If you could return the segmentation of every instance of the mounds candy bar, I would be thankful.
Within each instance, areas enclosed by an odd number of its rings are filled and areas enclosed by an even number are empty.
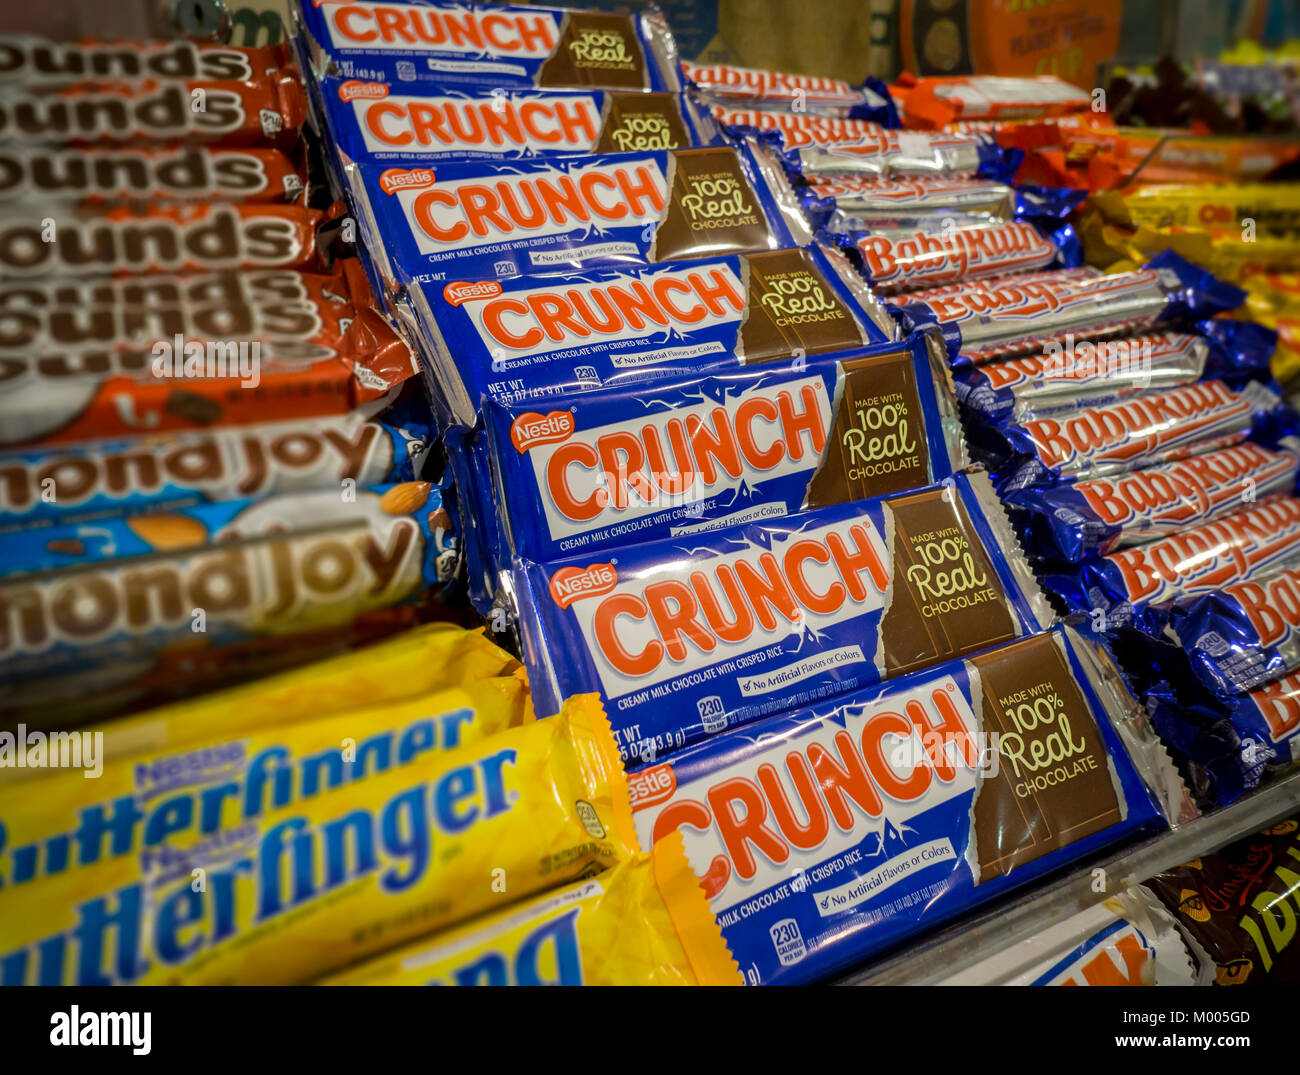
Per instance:
[[[380,986],[413,985],[497,986],[740,985],[743,981],[685,855],[680,835],[671,833],[653,847],[604,873],[396,951],[324,980],[323,985]]]
[[[1295,930],[1289,928],[1297,913],[1297,878],[1300,874],[1300,820],[1291,817],[1218,851],[1149,878],[1144,884],[1174,916],[1182,929],[1214,966],[1214,985],[1292,985],[1300,981],[1300,945],[1295,944]]]
[[[307,191],[305,172],[281,150],[253,147],[178,146],[169,148],[131,146],[74,150],[0,142],[0,202],[40,201],[94,204],[103,201],[200,201],[209,200],[301,203]]]
[[[437,389],[457,420],[472,425],[481,400],[542,400],[554,394],[697,373],[710,367],[768,362],[857,348],[891,341],[896,327],[845,258],[834,249],[816,244],[809,247],[670,263],[647,269],[592,271],[561,276],[425,284],[409,289],[409,299],[419,316]]]
[[[680,87],[675,46],[665,18],[656,11],[632,15],[541,6],[409,0],[382,2],[343,0],[301,0],[290,6],[295,29],[306,46],[309,61],[318,73],[350,78],[437,84],[476,83],[504,89],[601,88],[629,91],[677,91]]]
[[[288,50],[284,45],[249,47],[196,43],[185,40],[154,40],[58,41],[32,35],[0,35],[0,86],[79,83],[89,80],[108,80],[121,82],[167,80],[225,80],[247,81],[291,66]]]
[[[963,221],[958,218],[921,217],[910,220],[902,219],[866,230],[850,230],[836,236],[873,288],[885,294],[917,287],[1008,275],[1021,271],[1039,270],[1077,260],[1077,245],[1067,227],[1058,236],[1025,220],[1001,221]]]
[[[441,489],[424,481],[346,491],[338,489],[195,505],[167,512],[97,520],[93,526],[72,524],[14,531],[5,536],[7,555],[0,584],[0,682],[53,678],[96,661],[137,661],[172,644],[199,636],[210,646],[345,624],[364,612],[420,599],[427,589],[452,578],[458,563],[457,542]]]
[[[1103,476],[1182,458],[1193,453],[1236,443],[1247,438],[1258,418],[1277,409],[1281,399],[1273,389],[1254,380],[1237,392],[1221,381],[1203,381],[1163,391],[1135,395],[1107,406],[1085,408],[1051,417],[1030,417],[1022,422],[1006,421],[972,436],[972,454],[987,463],[1008,490],[1053,483],[1061,479]]]
[[[140,873],[149,884],[163,884],[229,859],[229,847],[244,844],[257,829],[257,818],[342,787],[368,782],[402,767],[423,764],[434,754],[481,742],[531,719],[526,682],[516,676],[486,679],[465,686],[420,693],[401,700],[345,709],[317,719],[270,723],[241,735],[208,734],[181,748],[169,747],[108,759],[95,755],[91,781],[81,769],[54,769],[37,784],[21,781],[0,782],[0,819],[7,841],[0,853],[0,875],[6,891],[127,855],[137,860]],[[117,816],[117,838],[105,848],[79,823],[84,816]],[[21,730],[15,737],[15,755],[26,765],[34,747]]]
[[[212,204],[155,205],[147,207],[66,207],[49,218],[52,224],[12,206],[0,213],[0,280],[52,276],[159,274],[283,268],[318,271],[323,267],[314,241],[321,213],[298,206],[248,203]]]
[[[643,847],[678,830],[733,956],[754,985],[811,981],[1142,829],[1158,828],[1185,809],[1177,776],[1108,656],[1081,635],[1060,627],[764,722],[760,731],[740,728],[630,776],[637,833]]]
[[[433,438],[427,423],[413,416],[414,407],[403,406],[378,421],[356,412],[332,418],[299,420],[202,431],[187,431],[51,448],[36,452],[0,453],[0,528],[94,520],[106,516],[173,509],[201,502],[252,498],[313,489],[341,490],[348,480],[360,486],[414,481]]]
[[[214,81],[88,82],[66,87],[0,88],[0,142],[93,144],[116,143],[198,143],[290,149],[297,145],[307,114],[306,94],[295,73],[279,73],[244,81]]]
[[[1161,332],[1101,341],[1079,340],[1051,341],[1044,353],[954,369],[953,378],[959,400],[985,422],[1022,421],[1031,416],[1111,403],[1134,393],[1177,387],[1201,379],[1211,345],[1200,335],[1178,332]]]
[[[814,227],[835,231],[865,229],[901,218],[909,220],[933,216],[967,215],[981,219],[1010,220],[1015,216],[1015,190],[1007,184],[984,179],[937,176],[921,176],[886,178],[867,176],[813,176],[798,192],[804,201],[804,208]]]
[[[897,89],[902,115],[909,127],[940,128],[955,122],[986,119],[1035,119],[1067,115],[1092,110],[1093,96],[1079,87],[1054,76],[1022,77],[1001,77],[985,75],[972,76],[901,78]]]
[[[637,385],[548,400],[541,411],[532,403],[487,403],[484,414],[498,488],[492,499],[515,555],[542,562],[573,553],[692,534],[911,489],[940,481],[964,467],[964,450],[954,401],[947,390],[942,347],[922,334],[903,346],[752,368],[652,386]]]
[[[1105,554],[1127,545],[1171,536],[1243,506],[1244,497],[1290,492],[1295,486],[1300,459],[1300,445],[1286,438],[1276,451],[1253,441],[1115,475],[1007,492],[1005,499],[1034,553],[1050,561],[1077,563],[1093,554]]]
[[[1197,679],[1220,698],[1247,692],[1300,666],[1300,570],[1284,567],[1276,571],[1238,581],[1217,591],[1176,599],[1170,606],[1166,631],[1181,647]]]
[[[863,135],[856,143],[843,142],[833,146],[814,145],[785,150],[785,158],[792,171],[810,181],[817,177],[869,176],[874,177],[917,176],[983,177],[1009,183],[1021,156],[1018,151],[1005,150],[987,136],[880,129]]]
[[[353,166],[348,172],[365,226],[377,242],[369,244],[385,277],[392,282],[442,282],[490,280],[532,273],[647,264],[805,245],[810,237],[792,191],[762,151],[753,152],[747,147],[712,147],[681,150],[562,158],[513,164],[507,176],[490,163],[467,163],[402,169],[378,163]]]
[[[985,475],[958,474],[950,485],[812,511],[783,520],[634,545],[614,551],[540,564],[518,559],[513,578],[526,659],[538,714],[553,712],[572,694],[600,691],[624,756],[647,759],[687,746],[714,732],[997,644],[1039,629],[1053,619],[1029,574]]]
[[[319,83],[328,123],[338,149],[352,160],[419,160],[523,159],[563,154],[575,155],[676,149],[701,144],[701,138],[684,114],[679,96],[671,93],[626,93],[596,90],[584,91],[507,92],[469,87],[437,87],[427,84],[392,84],[328,78]]]
[[[712,66],[682,60],[681,70],[689,88],[707,100],[737,107],[783,112],[795,116],[806,114],[816,117],[837,117],[871,121],[889,127],[898,127],[897,113],[888,91],[880,81],[870,77],[857,85],[838,79],[722,64]]]
[[[1083,565],[1080,580],[1081,594],[1073,598],[1080,608],[1104,610],[1107,628],[1121,628],[1131,623],[1138,630],[1159,636],[1166,617],[1162,609],[1151,607],[1178,596],[1202,593],[1300,561],[1300,498],[1285,494],[1272,494],[1247,507],[1149,543],[1113,552]]]
[[[922,301],[911,300],[896,313],[906,329],[925,323],[937,323],[958,339],[953,346],[976,363],[1042,348],[1047,341],[1068,334],[1096,337],[1151,329],[1162,323],[1209,317],[1239,306],[1245,292],[1223,283],[1169,251],[1157,256],[1143,269],[1106,275],[1073,274],[1054,277],[1046,274],[1019,279],[1014,277],[939,293],[930,292]]]
[[[5,895],[12,912],[0,924],[0,982],[291,984],[309,981],[387,949],[549,889],[562,887],[624,861],[636,852],[626,780],[607,726],[595,713],[573,713],[556,720],[536,721],[384,773],[264,810],[248,841],[209,868],[203,892],[194,892],[191,873],[151,887],[137,856],[122,855],[14,888]],[[137,823],[130,834],[138,847],[144,832]]]

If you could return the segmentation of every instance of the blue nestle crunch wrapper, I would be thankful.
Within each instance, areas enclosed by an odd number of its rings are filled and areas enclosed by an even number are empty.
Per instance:
[[[291,6],[294,28],[314,72],[350,78],[438,84],[471,83],[501,88],[606,88],[633,91],[679,90],[675,45],[663,16],[657,10],[632,16],[536,5],[523,6],[439,0],[300,0]]]
[[[625,387],[534,403],[487,404],[485,418],[497,484],[493,500],[514,554],[540,561],[627,544],[698,533],[930,485],[963,468],[964,450],[955,404],[948,387],[942,345],[932,335],[918,334],[905,345],[764,365],[687,380]]]
[[[1174,535],[1243,506],[1243,494],[1249,492],[1258,498],[1294,489],[1300,460],[1300,443],[1286,438],[1276,451],[1250,440],[1228,448],[1192,455],[1185,459],[1104,477],[1010,491],[1003,499],[1024,531],[1031,552],[1048,561],[1076,563],[1091,555],[1108,553],[1123,546]]]
[[[718,731],[1022,636],[1047,626],[1054,618],[1030,574],[986,476],[959,474],[948,484],[803,513],[778,521],[673,538],[542,563],[518,559],[512,579],[537,713],[554,713],[569,695],[600,692],[625,757],[648,757],[679,749]]]
[[[711,122],[677,94],[591,90],[505,91],[486,87],[377,82],[324,78],[318,87],[335,150],[349,160],[518,160],[559,155],[677,149],[711,142],[716,136]]]
[[[676,262],[644,268],[591,270],[544,277],[423,283],[407,293],[425,342],[426,373],[454,419],[472,426],[484,399],[544,404],[549,397],[602,387],[682,377],[710,370],[854,349],[893,340],[896,327],[846,259],[833,248],[814,246]]]
[[[512,163],[507,174],[490,162],[429,165],[416,159],[359,163],[346,171],[365,240],[389,285],[493,281],[528,274],[569,272],[586,268],[641,267],[666,261],[772,250],[807,244],[811,236],[793,193],[779,168],[762,148],[722,146],[679,150],[551,158]]]
[[[733,956],[751,984],[796,984],[825,976],[1136,832],[1155,830],[1195,814],[1172,764],[1105,651],[1068,628],[1059,627],[767,720],[759,728],[734,730],[629,776],[637,834],[643,847],[678,829]]]

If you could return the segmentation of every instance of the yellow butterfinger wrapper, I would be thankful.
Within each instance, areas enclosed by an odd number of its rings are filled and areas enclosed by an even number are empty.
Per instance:
[[[105,761],[147,751],[162,751],[244,734],[264,727],[317,718],[360,706],[375,705],[511,673],[521,664],[479,632],[439,623],[426,625],[371,646],[250,683],[91,727],[90,732],[102,734]],[[0,783],[48,774],[51,769],[0,767]]]
[[[327,985],[558,985],[740,985],[744,983],[685,855],[681,834],[674,831],[653,849],[605,873],[398,950],[323,981]]]
[[[75,850],[99,856],[99,862],[0,890],[0,983],[285,984],[305,982],[418,937],[597,873],[630,858],[636,849],[627,784],[611,729],[597,706],[507,730],[479,741],[264,813],[245,840],[214,854],[208,866],[164,878],[145,876],[140,855],[106,856],[112,843],[95,823]]]
[[[1300,183],[1264,183],[1225,185],[1152,185],[1129,191],[1101,191],[1090,195],[1089,205],[1101,213],[1108,223],[1137,227],[1198,229],[1207,232],[1237,232],[1238,238],[1249,220],[1257,237],[1294,237],[1300,234]]]
[[[306,721],[190,743],[179,749],[149,751],[107,761],[99,772],[61,767],[38,783],[0,783],[0,904],[5,890],[122,855],[138,857],[143,878],[150,881],[207,867],[257,835],[261,818],[347,785],[358,786],[400,767],[422,763],[429,754],[473,743],[532,719],[524,676],[516,674]]]

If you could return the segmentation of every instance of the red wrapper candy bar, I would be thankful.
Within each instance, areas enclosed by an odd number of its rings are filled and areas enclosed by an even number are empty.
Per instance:
[[[297,144],[307,113],[306,93],[295,74],[283,73],[242,81],[157,81],[137,83],[89,82],[66,87],[0,90],[0,141],[85,144],[132,143],[201,143],[234,146],[264,146],[287,149]]]
[[[145,81],[161,79],[202,80],[249,80],[291,66],[288,48],[282,44],[253,47],[199,44],[184,40],[97,40],[57,41],[32,35],[0,36],[0,86],[14,85],[61,84],[90,80]]]
[[[978,76],[903,78],[890,90],[900,103],[907,127],[941,128],[958,121],[1039,119],[1068,115],[1089,110],[1093,100],[1085,90],[1051,75],[1031,78],[978,75]]]

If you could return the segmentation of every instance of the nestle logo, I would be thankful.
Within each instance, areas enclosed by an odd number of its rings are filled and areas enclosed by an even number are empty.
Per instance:
[[[524,455],[532,446],[563,441],[574,432],[575,422],[572,413],[567,411],[553,411],[543,416],[535,412],[528,412],[515,419],[511,427],[511,439],[518,453]]]
[[[616,568],[610,563],[592,564],[586,568],[566,567],[555,572],[550,581],[550,593],[553,600],[562,610],[580,599],[599,595],[611,591],[618,582]]]
[[[628,775],[628,784],[633,812],[647,808],[669,799],[674,794],[676,787],[675,775],[670,765],[664,764],[640,772]]]
[[[390,194],[402,189],[417,189],[433,185],[435,178],[434,172],[429,169],[405,169],[391,168],[382,173],[379,180],[381,188],[385,193]]]
[[[347,102],[357,99],[373,100],[386,98],[389,94],[389,88],[386,84],[378,82],[366,82],[354,80],[349,80],[338,87],[338,95],[341,101]]]
[[[500,296],[503,292],[501,285],[495,281],[482,281],[478,282],[454,282],[446,285],[443,292],[444,300],[454,306],[459,306],[468,301],[480,299],[491,299]]]

